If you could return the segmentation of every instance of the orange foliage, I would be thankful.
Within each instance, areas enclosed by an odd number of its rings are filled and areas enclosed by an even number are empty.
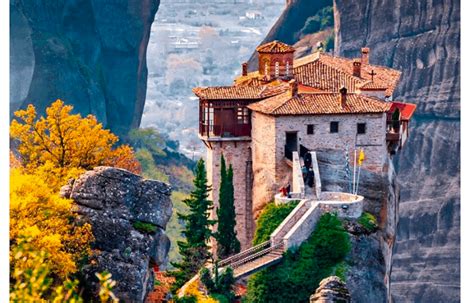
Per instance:
[[[149,295],[146,300],[147,303],[160,303],[165,301],[166,297],[166,295],[170,292],[170,288],[171,286],[174,282],[174,277],[171,277],[167,276],[165,272],[162,272],[158,270],[156,271],[155,272],[155,285],[154,289]]]

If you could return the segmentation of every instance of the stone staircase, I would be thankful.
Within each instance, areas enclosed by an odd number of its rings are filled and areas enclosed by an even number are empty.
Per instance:
[[[314,173],[315,175],[314,186],[302,185],[302,178],[299,154],[293,152],[293,161],[294,189],[300,187],[301,201],[275,230],[268,241],[262,243],[223,260],[218,263],[218,270],[223,271],[227,266],[232,268],[236,279],[247,276],[281,261],[284,253],[288,248],[299,245],[306,240],[314,229],[321,214],[329,210],[327,207],[331,205],[348,204],[338,195],[343,193],[331,193],[327,192],[321,193],[321,184],[318,164],[315,152],[311,152]],[[189,284],[199,279],[199,275],[196,275],[182,287],[178,293],[180,297],[184,294],[185,290]],[[334,194],[338,201],[321,201],[321,198],[325,198],[328,194]],[[209,270],[213,265],[208,265]],[[362,204],[362,200],[356,202]],[[362,207],[360,207],[360,213],[362,212]],[[361,216],[358,212],[356,216]]]

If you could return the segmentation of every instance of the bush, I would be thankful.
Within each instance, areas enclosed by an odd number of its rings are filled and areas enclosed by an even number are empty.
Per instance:
[[[294,251],[288,251],[284,256],[283,261],[279,264],[264,270],[252,276],[249,280],[248,285],[247,294],[243,302],[261,303],[268,302],[306,302],[310,296],[318,286],[320,281],[334,272],[336,266],[343,261],[350,249],[349,236],[343,227],[341,222],[336,215],[327,213],[321,216],[315,231],[311,234],[310,238]]]
[[[378,226],[377,220],[374,215],[371,214],[367,212],[364,212],[359,218],[357,222],[361,225],[368,231],[372,233],[373,232],[377,230]]]
[[[305,24],[302,30],[302,34],[310,34],[318,32],[334,25],[334,21],[333,10],[332,6],[327,6],[319,10],[317,14],[307,19]]]
[[[157,228],[157,226],[153,225],[153,224],[141,221],[136,221],[133,223],[133,227],[137,230],[143,233],[152,234],[156,232]]]
[[[286,204],[277,205],[273,202],[267,204],[257,221],[257,224],[255,234],[253,241],[253,245],[257,245],[266,241],[270,239],[270,236],[273,232],[283,221],[299,203],[298,201],[292,201]]]

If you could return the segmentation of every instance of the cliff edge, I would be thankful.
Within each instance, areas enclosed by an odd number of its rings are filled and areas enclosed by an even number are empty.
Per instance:
[[[55,99],[63,99],[66,104],[73,105],[75,112],[85,115],[92,114],[101,122],[115,133],[121,135],[140,125],[146,94],[147,74],[146,53],[150,32],[150,28],[159,5],[159,0],[108,1],[104,0],[90,0],[32,1],[10,0],[10,92],[11,113],[31,103],[42,113]]]
[[[154,277],[152,268],[166,263],[170,242],[165,233],[166,226],[172,214],[172,205],[170,199],[171,190],[169,186],[162,182],[146,179],[122,169],[107,167],[99,167],[85,173],[61,189],[62,196],[73,199],[75,206],[74,212],[78,214],[78,220],[90,223],[95,240],[92,244],[92,253],[86,265],[81,268],[81,273],[85,287],[91,293],[85,293],[86,298],[92,299],[99,286],[95,273],[106,271],[110,272],[117,284],[113,291],[118,298],[126,302],[143,302],[148,292],[153,289]]]

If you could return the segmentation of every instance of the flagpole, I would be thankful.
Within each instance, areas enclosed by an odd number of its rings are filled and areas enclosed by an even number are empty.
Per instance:
[[[356,186],[355,195],[357,195],[358,190],[359,186],[360,174],[362,163],[360,163],[358,171],[357,181]]]
[[[357,152],[355,148],[354,150],[354,161],[353,178],[353,188],[352,192],[353,194],[355,193],[355,189],[356,175],[356,163],[357,159],[355,158],[357,158],[356,154]]]

